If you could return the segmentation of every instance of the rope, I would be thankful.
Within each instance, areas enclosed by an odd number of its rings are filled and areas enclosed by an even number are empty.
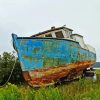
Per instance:
[[[2,85],[0,87],[1,88],[5,86],[6,86],[10,79],[12,75],[13,71],[15,67],[15,65],[17,61],[17,59],[15,59],[15,61],[11,71],[9,76],[6,82]]]
[[[9,76],[6,82],[2,85],[0,87],[1,88],[5,86],[6,86],[10,79],[12,75],[13,71],[15,67],[16,61],[17,63],[17,58],[16,58],[13,66]],[[19,45],[22,44],[23,38],[22,36],[22,39]],[[13,47],[12,41],[11,44]]]

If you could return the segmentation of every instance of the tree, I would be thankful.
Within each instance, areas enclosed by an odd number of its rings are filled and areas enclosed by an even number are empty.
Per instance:
[[[22,73],[18,58],[15,57],[13,53],[4,52],[2,56],[0,54],[0,83],[1,85],[5,83],[9,77],[9,75],[10,75],[13,68],[14,66],[14,69],[11,77],[9,81],[13,83],[19,83],[24,81],[23,76],[22,78]]]
[[[22,73],[21,67],[19,61],[18,57],[16,60],[16,63],[11,77],[9,81],[12,83],[14,83],[19,84],[24,82],[24,79]]]

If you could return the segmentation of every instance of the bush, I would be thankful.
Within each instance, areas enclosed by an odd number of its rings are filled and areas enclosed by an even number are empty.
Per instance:
[[[14,69],[11,77],[9,81],[9,82],[14,83],[18,83],[16,84],[24,82],[24,80],[22,75],[22,71],[20,66],[18,58],[15,57],[13,53],[4,52],[2,56],[0,56],[0,85],[3,85],[8,79],[10,75],[14,65]]]

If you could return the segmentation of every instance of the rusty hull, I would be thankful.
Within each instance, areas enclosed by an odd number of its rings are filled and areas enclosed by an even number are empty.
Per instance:
[[[53,67],[47,68],[38,69],[30,71],[27,71],[23,72],[23,75],[25,79],[30,86],[37,87],[46,86],[54,84],[60,80],[61,78],[65,77],[67,79],[69,77],[70,73],[73,75],[73,78],[76,76],[85,69],[89,67],[88,66],[92,65],[92,63],[93,65],[95,61],[83,61],[85,62],[81,61],[83,62],[78,62],[70,64],[66,65],[68,64]]]
[[[56,83],[58,81],[62,78],[67,78],[67,79],[73,76],[75,76],[82,72],[85,69],[89,67],[95,63],[96,61],[96,55],[95,53],[88,50],[82,48],[79,43],[71,40],[55,38],[39,38],[33,37],[35,38],[25,37],[16,37],[18,36],[14,34],[12,35],[13,39],[13,42],[15,50],[17,51],[23,73],[23,75],[25,79],[29,85],[34,87],[45,86]]]

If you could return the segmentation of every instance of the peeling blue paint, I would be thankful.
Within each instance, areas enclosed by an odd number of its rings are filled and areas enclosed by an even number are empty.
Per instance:
[[[65,40],[60,39],[56,39],[50,38],[52,39],[46,38],[48,39],[40,38],[26,38],[28,39],[20,38],[16,38],[18,37],[14,34],[11,36],[13,37],[13,41],[15,49],[17,50],[20,62],[23,63],[24,67],[22,68],[23,70],[24,71],[36,69],[44,67],[44,66],[49,67],[58,65],[63,64],[67,64],[79,61],[94,60],[96,59],[96,54],[93,53],[87,50],[81,48],[81,45],[80,47],[79,43],[71,41],[67,41],[67,39]],[[49,66],[46,66],[47,65]]]

